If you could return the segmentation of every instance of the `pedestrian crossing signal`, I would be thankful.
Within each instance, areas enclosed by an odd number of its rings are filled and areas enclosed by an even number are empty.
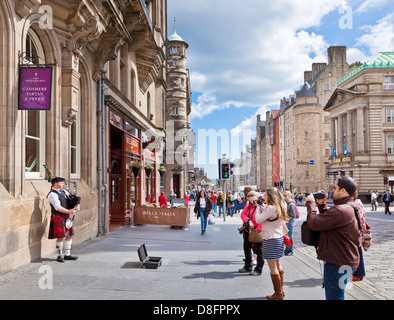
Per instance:
[[[230,178],[230,164],[226,163],[224,164],[222,164],[222,168],[221,172],[222,176],[222,180],[229,180]]]

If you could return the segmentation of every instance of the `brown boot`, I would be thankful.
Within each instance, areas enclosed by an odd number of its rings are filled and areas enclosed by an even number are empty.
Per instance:
[[[284,272],[282,269],[280,272],[279,270],[280,281],[281,291],[283,295],[284,298],[285,296],[285,294],[283,288],[284,277],[283,276]]]
[[[271,279],[273,284],[274,290],[275,291],[273,295],[265,297],[269,300],[283,300],[283,294],[281,290],[281,284],[280,275],[278,274],[271,274]]]

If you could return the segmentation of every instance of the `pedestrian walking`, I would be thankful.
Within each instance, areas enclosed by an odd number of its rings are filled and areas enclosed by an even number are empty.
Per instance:
[[[75,207],[71,209],[70,198],[71,194],[66,190],[64,189],[65,179],[60,177],[52,178],[52,187],[47,197],[51,208],[51,214],[50,227],[48,235],[48,239],[57,239],[56,243],[56,247],[59,253],[57,260],[59,262],[63,262],[66,260],[77,260],[79,257],[71,255],[72,238],[75,233],[73,226],[66,224],[67,219],[70,218],[70,215],[75,215],[80,208],[79,204]]]
[[[293,243],[294,243],[293,235],[293,231],[296,224],[297,214],[297,207],[294,201],[294,197],[292,193],[289,191],[285,191],[283,195],[285,201],[287,205],[287,213],[288,221],[286,225],[289,231],[288,230],[288,235],[292,240]],[[293,244],[290,247],[286,247],[285,251],[285,255],[293,255]]]
[[[218,196],[217,203],[217,204],[219,208],[219,218],[223,212],[223,216],[224,215],[223,206],[223,195],[222,191],[220,191]]]
[[[377,211],[377,196],[375,191],[373,190],[372,189],[371,196],[371,210],[373,211]]]
[[[228,191],[228,193],[226,199],[227,216],[230,215],[231,215],[232,218],[234,214],[234,197],[231,191]]]
[[[365,271],[364,261],[362,247],[363,240],[362,239],[362,233],[363,232],[359,232],[359,241],[360,243],[358,248],[360,259],[360,261],[356,271],[354,273],[352,279],[352,281],[361,281],[366,274]],[[367,230],[365,217],[365,209],[363,204],[359,198],[358,197],[358,189],[354,194],[353,198],[358,208],[358,214],[360,222],[362,229],[362,231],[366,231]]]
[[[162,191],[159,197],[159,203],[160,207],[165,208],[167,208],[167,201],[165,196],[163,192]]]
[[[394,200],[393,199],[391,195],[389,190],[386,190],[386,193],[382,195],[384,196],[382,198],[385,205],[385,214],[387,214],[391,215],[390,208],[389,210],[390,202]]]
[[[267,260],[270,270],[270,274],[274,289],[274,294],[266,297],[269,300],[283,300],[284,296],[283,286],[284,272],[279,260],[284,256],[284,237],[288,232],[286,225],[288,220],[286,212],[286,204],[282,195],[277,188],[268,188],[265,192],[264,199],[266,206],[263,208],[259,205],[256,215],[256,223],[262,223],[263,241],[263,258]]]
[[[256,209],[260,206],[254,201],[258,199],[258,196],[256,192],[250,191],[247,197],[247,201],[241,214],[241,218],[243,222],[244,230],[242,233],[243,235],[243,246],[245,259],[244,262],[244,267],[238,270],[241,273],[250,273],[251,276],[257,276],[261,275],[264,264],[263,254],[262,247],[262,242],[249,242],[249,228],[254,228],[258,231],[262,231],[262,224],[256,222]],[[253,267],[252,261],[252,250],[256,257],[257,263],[253,271],[252,269]]]
[[[186,192],[184,197],[186,201],[186,206],[188,209],[188,205],[190,200],[188,192]]]
[[[208,215],[211,210],[211,202],[209,198],[204,191],[205,190],[201,190],[198,195],[195,205],[194,211],[198,220],[199,217],[201,220],[201,235],[204,235],[206,231]]]
[[[322,199],[315,199],[311,193],[306,199],[307,213],[307,222],[309,227],[313,230],[320,231],[320,235],[317,255],[317,259],[325,261],[324,268],[324,283],[326,300],[344,300],[344,296],[347,279],[344,275],[355,270],[358,266],[360,261],[358,249],[359,245],[359,220],[355,210],[356,205],[352,198],[357,188],[355,181],[351,177],[341,176],[335,182],[333,196],[334,206],[328,208],[326,204],[326,198]]]
[[[211,193],[211,197],[212,211],[213,216],[215,216],[217,205],[217,198],[218,198],[216,194],[216,191],[212,191]]]

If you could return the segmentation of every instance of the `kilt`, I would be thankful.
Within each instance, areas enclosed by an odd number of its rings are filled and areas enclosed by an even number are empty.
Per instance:
[[[59,215],[51,215],[50,226],[48,235],[48,239],[52,239],[63,238],[69,236],[73,236],[75,233],[73,228],[72,226],[70,230],[65,227],[66,219],[68,218],[68,214],[63,217]]]

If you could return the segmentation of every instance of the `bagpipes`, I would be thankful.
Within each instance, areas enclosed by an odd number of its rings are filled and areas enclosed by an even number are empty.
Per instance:
[[[80,197],[76,195],[77,191],[77,186],[75,181],[69,181],[65,179],[64,179],[66,187],[65,189],[68,191],[69,195],[68,197],[70,208],[74,208],[78,205],[79,205],[81,201],[81,197]],[[56,178],[51,172],[45,164],[43,165],[48,175],[48,182],[52,183],[52,180]],[[67,182],[73,183],[73,191],[75,192],[71,192],[70,190]]]

